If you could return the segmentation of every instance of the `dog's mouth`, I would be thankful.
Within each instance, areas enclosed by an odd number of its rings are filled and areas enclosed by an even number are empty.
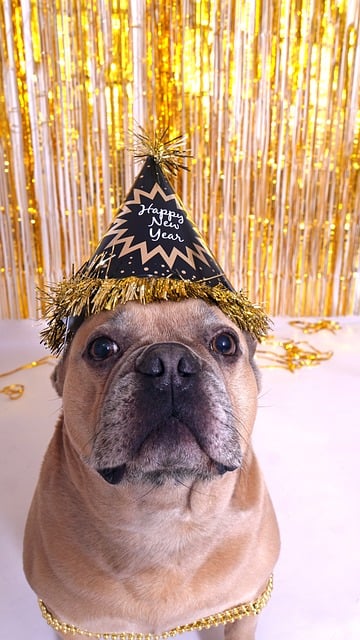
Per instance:
[[[95,469],[107,483],[118,486],[124,479],[131,482],[148,481],[157,484],[161,484],[166,480],[170,479],[176,482],[182,482],[190,479],[200,479],[204,480],[223,475],[238,468],[241,462],[241,457],[233,458],[211,452],[205,439],[202,441],[199,435],[174,416],[163,424],[152,430],[142,439],[136,445],[118,465],[115,459],[103,458],[103,462],[110,462],[105,466],[98,462]]]
[[[190,475],[188,470],[180,468],[176,469],[159,469],[147,473],[148,479],[156,484],[161,484],[168,478],[170,478],[176,482],[180,482]],[[99,474],[108,484],[117,485],[121,483],[125,476],[127,471],[127,464],[123,464],[118,466],[101,469],[96,469]],[[208,479],[216,475],[221,476],[228,472],[234,471],[239,467],[235,466],[225,465],[222,463],[211,461],[206,473],[202,473],[202,479]],[[134,474],[131,475],[134,479]]]

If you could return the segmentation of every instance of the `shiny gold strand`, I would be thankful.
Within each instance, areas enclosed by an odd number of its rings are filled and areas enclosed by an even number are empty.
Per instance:
[[[52,356],[46,356],[35,361],[32,361],[8,371],[0,373],[0,378],[6,377],[27,369],[33,369],[44,364],[54,364],[56,359]],[[14,400],[18,399],[23,396],[26,387],[22,384],[15,383],[6,386],[0,389],[0,393],[7,395],[9,399]]]
[[[264,305],[267,313],[297,316],[333,316],[360,312],[359,259],[360,245],[360,3],[349,0],[193,0],[162,2],[158,0],[76,0],[5,0],[0,7],[0,317],[36,317],[39,313],[35,288],[71,275],[91,255],[134,178],[133,134],[137,126],[159,130],[169,127],[169,138],[187,135],[187,146],[195,158],[187,163],[192,173],[180,172],[173,185],[236,288],[246,289],[249,299]]]
[[[311,345],[307,342],[298,342],[288,339],[283,340],[267,339],[265,345],[271,347],[271,349],[257,349],[256,356],[260,361],[260,368],[284,368],[293,373],[298,370],[304,367],[309,367],[316,366],[322,362],[330,359],[334,353],[330,351],[322,352]],[[265,364],[261,362],[263,360],[271,364]]]
[[[325,319],[322,319],[315,321],[295,320],[289,321],[289,325],[301,329],[305,333],[316,333],[322,330],[327,330],[335,334],[340,328],[341,330],[341,325],[336,321]]]
[[[56,359],[52,356],[45,356],[37,360],[32,361],[8,371],[0,373],[0,378],[9,376],[14,374],[20,371],[28,369],[33,369],[44,364],[54,364]]]

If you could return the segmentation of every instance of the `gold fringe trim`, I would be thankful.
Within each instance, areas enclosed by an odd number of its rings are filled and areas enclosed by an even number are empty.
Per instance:
[[[164,278],[143,278],[131,277],[120,279],[88,277],[78,274],[68,279],[49,287],[48,291],[44,292],[45,312],[44,316],[47,321],[47,327],[41,332],[42,342],[57,356],[71,337],[71,319],[77,318],[81,321],[90,316],[104,310],[113,310],[117,305],[132,301],[137,301],[143,304],[161,301],[177,301],[190,298],[201,299],[211,305],[215,305],[242,330],[247,331],[259,341],[269,332],[269,319],[261,307],[250,302],[243,292],[234,293],[221,284],[212,287],[198,281],[194,282]]]

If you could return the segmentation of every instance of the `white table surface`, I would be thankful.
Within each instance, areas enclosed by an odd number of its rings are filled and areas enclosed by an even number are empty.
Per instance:
[[[306,336],[299,330],[289,326],[287,319],[276,319],[274,335],[279,338],[305,339],[321,350],[333,350],[333,358],[316,367],[303,369],[293,374],[282,369],[263,369],[263,383],[254,435],[254,444],[272,496],[281,529],[282,551],[275,573],[274,592],[270,602],[259,618],[257,640],[354,640],[360,637],[360,317],[338,318],[343,328],[334,335],[328,331]],[[0,388],[11,383],[25,384],[24,396],[14,401],[0,393],[0,472],[1,476],[0,549],[1,560],[0,583],[0,638],[11,640],[54,640],[54,633],[41,618],[35,597],[28,586],[22,572],[22,539],[25,520],[44,452],[53,430],[61,403],[49,381],[52,365],[48,364],[22,372],[0,379]],[[31,321],[5,321],[0,321],[0,373],[48,354],[39,343],[39,323]],[[194,640],[196,636],[216,640],[222,637],[220,629],[208,632],[184,634]]]

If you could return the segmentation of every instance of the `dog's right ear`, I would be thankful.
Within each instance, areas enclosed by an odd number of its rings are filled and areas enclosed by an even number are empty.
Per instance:
[[[67,363],[67,356],[71,347],[71,340],[77,330],[84,320],[84,315],[73,317],[67,319],[66,328],[68,339],[65,345],[65,349],[61,358],[57,364],[51,376],[51,380],[54,387],[60,397],[62,397]]]
[[[55,367],[54,371],[51,375],[51,381],[55,389],[60,397],[62,397],[64,383],[66,367],[66,360],[67,358],[65,353]]]

